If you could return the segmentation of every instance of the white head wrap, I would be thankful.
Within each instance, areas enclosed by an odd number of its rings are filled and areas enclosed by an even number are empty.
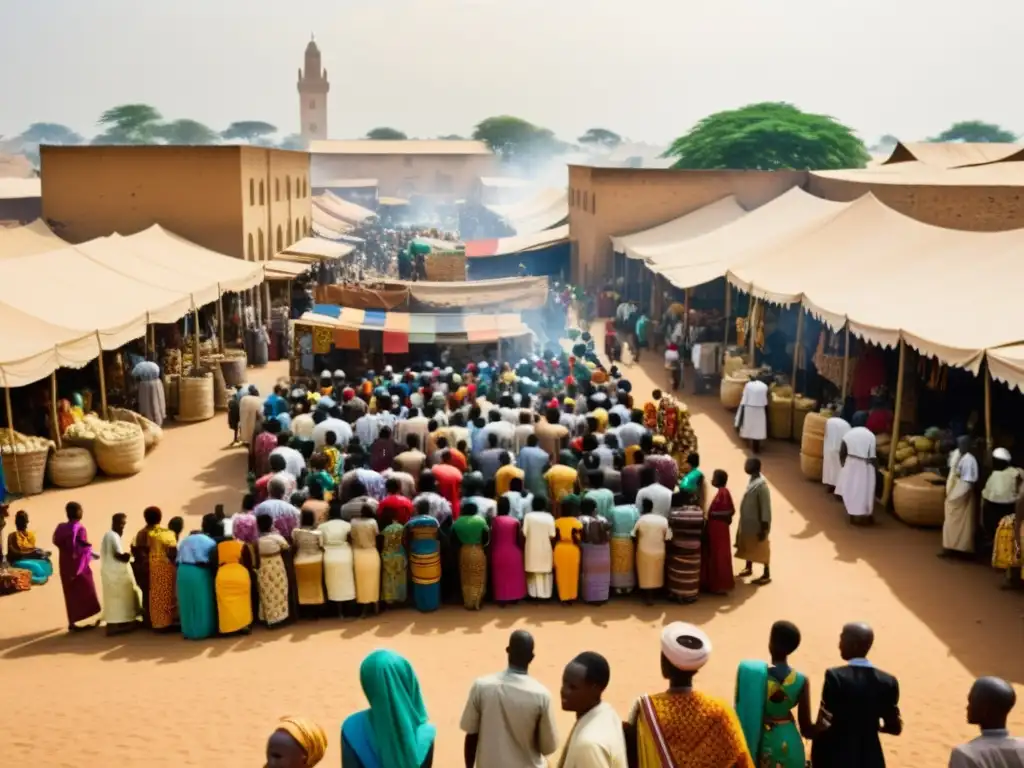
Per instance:
[[[322,379],[327,378],[331,378],[331,374],[330,370],[326,369],[325,369],[321,372],[320,376]]]
[[[338,369],[334,371],[333,377],[336,378],[340,379],[344,379],[346,376],[344,371],[340,369]]]
[[[712,644],[708,636],[696,626],[682,622],[673,622],[664,628],[661,635],[661,649],[663,654],[673,666],[682,671],[695,672],[701,668],[708,660],[712,650]],[[690,648],[678,641],[686,636],[698,641],[699,648]]]
[[[996,448],[993,452],[992,457],[996,459],[1002,460],[1007,462],[1011,461],[1011,454],[1007,449],[1003,448]]]

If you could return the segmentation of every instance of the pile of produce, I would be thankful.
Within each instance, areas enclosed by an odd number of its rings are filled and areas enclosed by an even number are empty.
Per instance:
[[[0,454],[25,454],[46,451],[54,447],[53,442],[45,438],[22,434],[12,429],[0,428]]]
[[[89,413],[82,421],[71,425],[66,431],[63,437],[68,444],[89,449],[96,440],[101,439],[109,443],[133,439],[141,430],[136,424],[126,421],[105,421],[93,413]]]
[[[940,469],[946,465],[948,455],[954,444],[951,433],[933,427],[926,430],[924,435],[913,435],[900,439],[895,447],[895,477],[904,477],[931,469]],[[876,437],[876,451],[880,459],[887,460],[892,449],[891,435],[881,434]]]

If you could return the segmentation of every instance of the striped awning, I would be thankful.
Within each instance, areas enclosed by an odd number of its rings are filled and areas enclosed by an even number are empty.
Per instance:
[[[531,334],[531,330],[524,324],[518,313],[493,314],[445,314],[390,312],[379,310],[365,310],[330,304],[315,304],[312,312],[304,313],[295,324],[344,330],[364,330],[407,335],[409,343],[434,343],[440,340],[448,343],[469,342],[489,342],[504,338],[518,337]]]

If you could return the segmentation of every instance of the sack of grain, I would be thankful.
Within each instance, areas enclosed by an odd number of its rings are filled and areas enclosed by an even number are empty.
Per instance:
[[[93,450],[98,467],[105,475],[117,477],[137,474],[141,470],[145,457],[145,439],[142,428],[135,424],[119,421],[125,432],[116,436],[106,433],[98,435],[93,445]]]
[[[801,452],[809,456],[819,458],[823,457],[823,446],[825,425],[828,417],[821,413],[808,413],[804,420],[801,438]]]
[[[810,456],[800,453],[800,468],[805,477],[811,480],[817,481],[821,481],[823,473],[823,457]]]
[[[97,471],[97,466],[92,454],[88,449],[76,447],[69,447],[55,451],[49,463],[48,471],[51,483],[59,488],[75,488],[87,485],[95,478]]]
[[[945,486],[942,479],[931,473],[921,473],[894,480],[893,501],[894,512],[899,519],[910,525],[929,527],[942,527],[944,519]]]
[[[148,452],[158,444],[162,437],[162,429],[150,420],[135,412],[128,409],[109,407],[108,414],[112,421],[131,423],[138,425],[142,430],[145,438],[146,450]]]
[[[720,399],[723,406],[729,410],[734,410],[738,409],[741,401],[744,388],[750,377],[723,376],[720,386]]]
[[[774,439],[790,439],[792,435],[792,399],[779,397],[772,393],[768,408],[769,436]]]

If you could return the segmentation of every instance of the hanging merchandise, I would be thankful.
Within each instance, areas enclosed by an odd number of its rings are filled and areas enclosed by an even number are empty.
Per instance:
[[[746,341],[747,327],[745,318],[738,317],[735,322],[736,326],[736,336],[737,338],[736,345],[741,348],[746,348]]]

